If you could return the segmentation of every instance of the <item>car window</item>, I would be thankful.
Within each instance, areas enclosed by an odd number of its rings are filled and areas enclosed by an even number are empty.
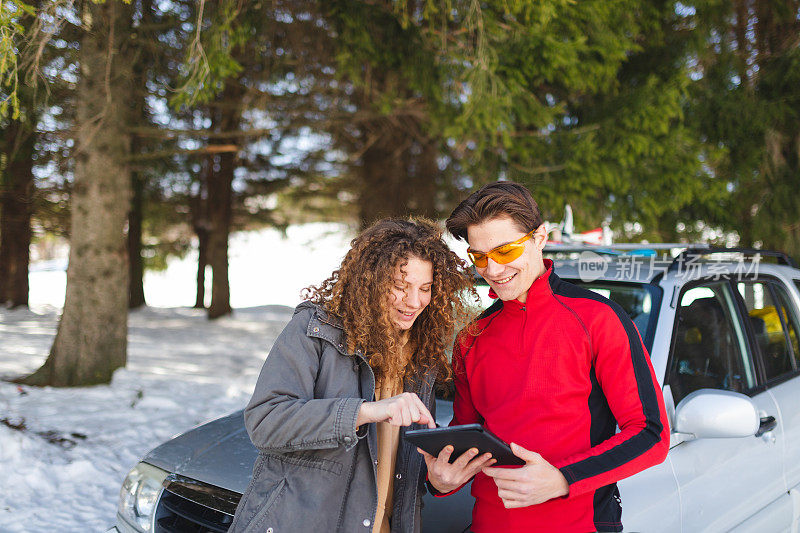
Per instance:
[[[786,326],[790,344],[792,351],[795,370],[800,369],[800,321],[798,318],[796,309],[792,303],[786,291],[781,288],[776,287],[776,293],[781,304],[780,308],[783,320]]]
[[[621,306],[635,324],[649,351],[651,348],[650,344],[652,337],[651,332],[655,325],[654,316],[657,312],[660,299],[660,290],[650,284],[626,283],[611,283],[599,281],[585,282],[574,280],[568,280],[572,283],[583,287],[613,301]]]
[[[768,282],[738,282],[737,288],[744,301],[755,338],[761,352],[766,377],[768,381],[773,380],[794,371],[795,365],[791,339],[797,344],[797,334],[793,325],[787,321],[788,317],[785,307],[785,293],[782,302],[776,302],[776,297],[781,298],[780,294],[781,288],[774,283]]]
[[[671,349],[667,383],[670,387],[676,404],[687,395],[696,390],[707,388],[744,392],[756,385],[755,372],[747,346],[745,333],[739,320],[730,286],[726,281],[719,281],[691,287],[682,294],[678,311],[675,338]]]

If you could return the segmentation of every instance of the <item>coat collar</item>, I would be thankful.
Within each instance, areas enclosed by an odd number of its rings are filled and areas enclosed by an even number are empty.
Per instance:
[[[348,352],[346,338],[341,319],[328,312],[319,305],[309,301],[305,301],[296,308],[295,313],[307,309],[312,310],[312,315],[309,321],[306,332],[307,336],[321,339],[326,341],[336,348],[339,353],[346,356],[361,355],[360,349],[356,351],[355,354]]]

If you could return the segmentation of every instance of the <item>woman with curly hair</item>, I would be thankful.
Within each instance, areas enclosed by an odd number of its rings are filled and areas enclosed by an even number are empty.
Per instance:
[[[425,463],[415,449],[401,438],[407,428],[435,427],[434,382],[451,377],[446,351],[458,321],[467,316],[463,295],[473,286],[464,263],[443,243],[441,230],[430,221],[390,219],[377,222],[355,238],[340,267],[319,286],[306,288],[306,297],[271,349],[244,415],[249,437],[259,451],[251,482],[238,506],[230,532],[415,532],[420,530],[420,504],[425,478]]]

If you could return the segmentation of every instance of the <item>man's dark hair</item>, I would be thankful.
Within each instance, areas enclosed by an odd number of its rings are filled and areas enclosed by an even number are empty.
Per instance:
[[[454,210],[446,221],[446,228],[455,238],[467,241],[467,226],[478,224],[491,219],[503,217],[509,217],[516,223],[521,231],[527,233],[539,227],[543,222],[538,206],[527,188],[517,183],[506,181],[487,184],[463,200]]]

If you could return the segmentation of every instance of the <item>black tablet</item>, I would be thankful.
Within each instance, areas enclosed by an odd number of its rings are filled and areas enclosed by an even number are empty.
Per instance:
[[[450,445],[454,447],[450,460],[451,463],[469,449],[476,448],[482,453],[491,453],[493,458],[497,461],[493,466],[523,466],[526,462],[514,455],[509,445],[478,423],[463,425],[426,429],[410,430],[405,432],[405,439],[433,456],[437,456],[445,446]]]

